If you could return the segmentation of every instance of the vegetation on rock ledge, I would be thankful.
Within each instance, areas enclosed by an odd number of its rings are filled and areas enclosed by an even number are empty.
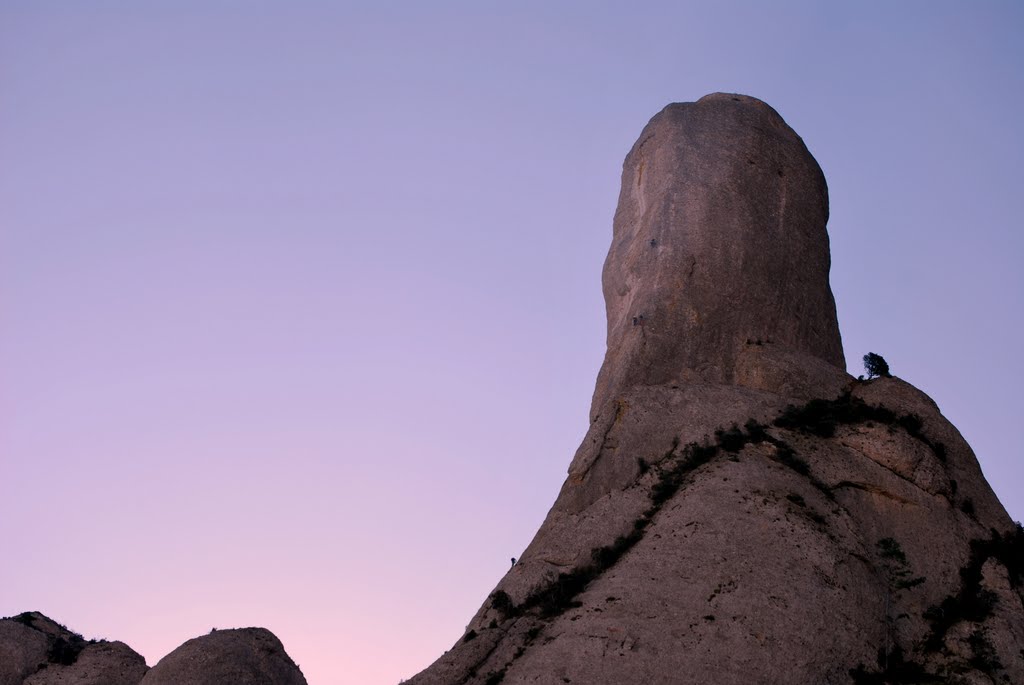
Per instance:
[[[864,366],[869,378],[882,377],[891,377],[889,366],[882,356],[872,352],[867,353],[869,354],[864,355],[863,360]]]
[[[1006,568],[1011,586],[1019,589],[1024,583],[1024,530],[1019,522],[1013,531],[1004,535],[993,529],[989,539],[975,539],[970,542],[971,553],[967,565],[960,570],[961,586],[957,594],[948,596],[938,605],[933,606],[924,612],[924,618],[931,624],[931,631],[926,640],[926,649],[937,651],[943,649],[945,635],[952,626],[961,621],[981,622],[991,614],[996,601],[996,594],[982,587],[982,570],[988,559],[995,559]]]
[[[643,458],[637,460],[639,476],[655,470],[656,478],[649,491],[649,507],[635,520],[632,529],[609,544],[593,549],[589,561],[570,571],[562,573],[517,604],[502,589],[491,594],[491,606],[505,619],[531,614],[544,621],[582,604],[576,598],[596,579],[613,566],[644,537],[644,533],[663,506],[676,495],[693,472],[724,452],[734,458],[746,445],[768,443],[775,448],[772,458],[803,476],[831,500],[835,498],[830,488],[812,475],[810,464],[799,456],[793,446],[768,432],[768,427],[752,419],[741,428],[737,425],[715,431],[715,442],[707,444],[689,443],[681,449],[678,437],[660,461],[655,463]],[[932,440],[923,433],[923,422],[915,414],[899,414],[884,406],[868,404],[847,390],[834,400],[813,399],[800,407],[790,405],[770,424],[776,428],[827,439],[835,436],[838,426],[876,423],[902,429],[929,447],[940,461],[947,459],[945,446]],[[925,613],[933,628],[925,648],[934,650],[950,626],[964,618],[983,617],[991,611],[991,598],[980,587],[980,569],[986,559],[996,557],[1008,568],[1015,588],[1024,582],[1024,534],[1019,527],[1015,533],[1004,537],[994,531],[992,540],[972,542],[972,562],[960,573],[964,581],[962,592]],[[878,671],[870,671],[861,664],[849,672],[856,685],[941,682],[937,677],[927,672],[921,665],[907,660],[898,644],[891,651],[880,650]],[[892,537],[878,540],[879,555],[886,563],[886,572],[896,592],[906,590],[925,582],[924,577],[913,577],[901,547]],[[997,664],[983,633],[979,634],[975,651],[977,664]],[[500,682],[511,663],[490,675],[489,681]],[[799,506],[806,506],[801,496],[793,494],[786,498]],[[527,644],[531,643],[541,628],[532,628]]]

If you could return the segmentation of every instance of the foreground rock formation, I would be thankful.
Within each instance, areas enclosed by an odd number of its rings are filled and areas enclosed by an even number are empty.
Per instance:
[[[270,632],[260,627],[231,630],[220,630],[188,641],[165,657],[149,671],[142,681],[142,685],[179,685],[184,682],[193,685],[221,685],[225,683],[244,685],[270,684],[277,685],[305,685],[306,681],[294,662],[288,657],[281,642]]]
[[[148,669],[143,658],[122,642],[86,641],[82,637],[38,612],[28,612],[15,617],[0,620],[0,685],[66,685],[135,685],[140,682]]]
[[[224,685],[305,685],[306,681],[277,638],[264,628],[251,628],[214,631],[208,635],[190,640],[165,657],[152,669],[148,668],[143,657],[121,642],[89,640],[37,612],[27,612],[11,618],[0,619],[0,685]]]
[[[1024,683],[1024,536],[993,495],[969,446],[926,395],[896,377],[861,381],[847,375],[828,277],[827,192],[822,173],[798,136],[764,103],[746,96],[713,94],[695,103],[672,104],[652,119],[626,158],[613,238],[603,277],[608,314],[608,350],[594,393],[590,427],[559,496],[531,544],[482,605],[455,646],[409,683],[424,685],[520,683],[778,683],[815,685],[845,683]]]

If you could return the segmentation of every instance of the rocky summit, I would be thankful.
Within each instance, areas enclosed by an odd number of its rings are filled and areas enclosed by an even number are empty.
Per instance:
[[[187,641],[157,663],[141,681],[141,685],[179,685],[187,682],[191,685],[221,685],[227,683],[235,685],[307,685],[302,673],[286,653],[282,644],[270,631],[260,628],[213,631],[207,635]]]
[[[416,685],[494,685],[498,683],[684,683],[821,685],[891,683],[1024,683],[1024,531],[1010,519],[985,480],[973,451],[928,396],[897,377],[854,378],[847,374],[830,286],[825,177],[802,141],[771,107],[749,96],[715,93],[692,103],[671,104],[651,120],[626,158],[612,241],[602,278],[608,318],[607,355],[598,376],[589,428],[557,499],[530,545],[481,606],[453,647],[410,682]]]
[[[163,685],[307,685],[303,675],[273,634],[262,628],[220,630],[186,642],[150,669],[142,656],[123,643],[103,640],[88,640],[38,612],[28,612],[0,620],[0,685]]]

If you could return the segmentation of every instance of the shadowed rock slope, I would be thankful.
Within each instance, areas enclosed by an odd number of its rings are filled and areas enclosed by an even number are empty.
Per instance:
[[[10,618],[0,619],[0,685],[137,685],[148,671],[144,658],[122,642],[99,640],[88,640],[38,612],[26,612]]]
[[[802,142],[771,107],[749,96],[714,94],[693,103],[672,104],[652,119],[626,158],[613,238],[603,277],[608,314],[608,349],[594,395],[591,425],[558,498],[531,544],[486,600],[454,647],[409,682],[418,685],[522,683],[787,683],[796,685],[895,683],[1024,683],[1024,535],[993,495],[969,446],[925,394],[896,377],[861,381],[847,375],[828,277],[827,190],[822,173]]]
[[[121,642],[89,640],[37,612],[27,612],[10,618],[0,619],[0,685],[161,685],[168,682],[177,685],[305,685],[306,681],[277,638],[264,628],[252,628],[215,631],[208,635],[190,640],[165,657],[152,669],[148,668],[143,657]]]

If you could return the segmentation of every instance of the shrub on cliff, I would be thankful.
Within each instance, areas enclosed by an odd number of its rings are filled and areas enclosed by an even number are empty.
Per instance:
[[[863,357],[863,361],[868,378],[883,377],[887,378],[891,376],[888,364],[883,357],[873,352],[870,352]]]

